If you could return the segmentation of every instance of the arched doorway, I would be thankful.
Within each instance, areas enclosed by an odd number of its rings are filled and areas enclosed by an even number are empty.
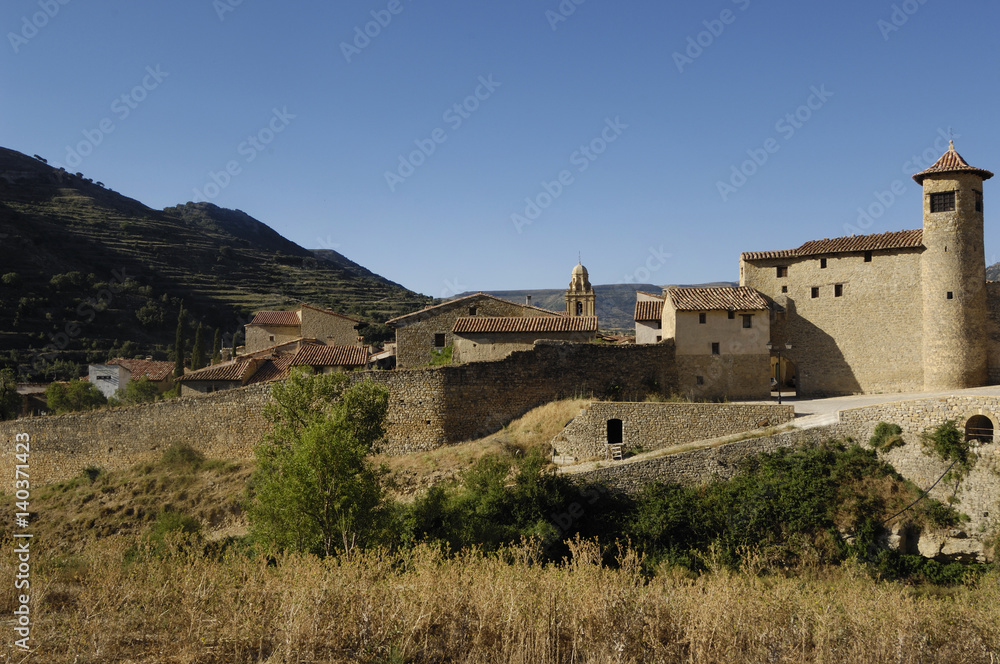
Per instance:
[[[993,424],[989,417],[982,415],[974,415],[966,422],[965,429],[965,438],[967,441],[976,440],[982,443],[991,443],[994,439],[994,429]]]
[[[618,419],[609,419],[607,422],[607,443],[610,445],[619,445],[623,443],[623,427],[622,420]]]

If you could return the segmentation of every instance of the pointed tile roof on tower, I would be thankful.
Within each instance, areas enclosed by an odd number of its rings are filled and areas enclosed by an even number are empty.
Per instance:
[[[939,159],[935,164],[921,172],[912,176],[918,184],[922,184],[924,179],[928,176],[939,173],[964,172],[973,173],[980,176],[984,180],[993,177],[993,173],[987,170],[973,167],[968,164],[955,150],[953,141],[950,141],[949,148]]]

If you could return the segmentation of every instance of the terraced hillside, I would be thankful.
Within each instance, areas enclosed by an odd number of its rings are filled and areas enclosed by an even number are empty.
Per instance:
[[[38,159],[0,147],[0,366],[19,366],[24,377],[39,377],[32,365],[39,349],[55,346],[57,363],[98,361],[112,353],[166,355],[174,337],[178,312],[182,302],[192,326],[199,321],[211,332],[218,327],[226,336],[239,332],[250,313],[263,308],[293,308],[298,301],[306,301],[371,321],[374,334],[385,331],[380,322],[425,305],[429,299],[375,274],[333,251],[313,252],[299,246],[240,210],[227,210],[208,203],[191,203],[157,211],[79,175],[52,168]]]

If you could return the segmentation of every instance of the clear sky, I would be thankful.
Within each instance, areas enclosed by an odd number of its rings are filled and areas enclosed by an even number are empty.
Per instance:
[[[0,144],[78,171],[156,209],[200,199],[243,210],[306,248],[330,248],[409,288],[438,297],[466,290],[565,288],[579,252],[594,284],[634,281],[661,284],[737,280],[739,252],[794,247],[810,239],[920,227],[920,188],[909,178],[946,150],[949,131],[969,164],[1000,172],[1000,76],[1000,4],[983,0],[862,1],[724,0],[689,2],[582,0],[380,0],[341,2],[250,0],[5,0],[0,7]],[[992,182],[987,184],[986,259],[1000,261],[1000,235],[990,221]]]

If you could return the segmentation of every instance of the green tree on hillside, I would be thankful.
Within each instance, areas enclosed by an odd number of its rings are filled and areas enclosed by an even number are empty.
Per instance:
[[[75,379],[65,383],[52,383],[45,391],[48,409],[58,414],[70,412],[93,410],[106,404],[107,400],[94,384]]]
[[[274,400],[264,413],[274,429],[256,451],[258,465],[252,481],[253,498],[249,511],[254,537],[282,548],[329,555],[337,550],[348,551],[377,542],[383,535],[387,513],[382,482],[383,472],[375,468],[369,456],[375,442],[382,438],[388,405],[388,390],[369,381],[352,385],[344,374],[311,375],[306,372],[297,372],[283,384],[275,384],[272,393]]]
[[[184,372],[185,340],[185,323],[186,313],[182,303],[179,312],[175,337],[174,352],[174,356],[175,365],[173,375],[176,377],[183,376]]]
[[[9,369],[0,370],[0,420],[5,420],[14,419],[19,415],[21,406],[21,398],[17,391],[17,384],[16,377],[13,370]]]
[[[217,327],[215,330],[213,342],[211,360],[213,364],[221,361],[221,351],[222,343],[221,330]]]
[[[196,329],[192,350],[191,361],[191,368],[193,372],[206,366],[205,353],[205,346],[203,326],[200,322]]]

